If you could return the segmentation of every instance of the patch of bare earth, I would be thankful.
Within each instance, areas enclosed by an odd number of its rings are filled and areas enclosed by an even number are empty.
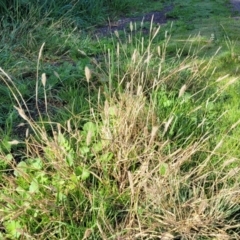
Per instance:
[[[170,5],[165,7],[162,9],[164,10],[151,12],[145,14],[141,16],[135,17],[125,17],[121,18],[117,21],[113,22],[110,22],[106,25],[102,27],[97,28],[95,32],[93,33],[97,36],[105,36],[117,30],[117,31],[124,30],[130,23],[131,22],[149,22],[153,21],[153,23],[158,24],[164,24],[169,20],[167,17],[167,13],[171,12],[173,9],[173,5]]]
[[[240,14],[240,0],[230,0],[230,2],[232,6],[234,12],[239,12]]]

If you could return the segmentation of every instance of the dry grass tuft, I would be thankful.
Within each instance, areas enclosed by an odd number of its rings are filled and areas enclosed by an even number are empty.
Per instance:
[[[176,98],[179,102],[190,87],[193,92],[190,98],[206,91],[210,84],[201,89],[197,83],[211,71],[211,61],[199,63],[194,54],[183,59],[180,51],[168,61],[167,54],[167,45],[169,41],[167,35],[163,44],[157,47],[152,43],[160,28],[151,32],[148,46],[144,48],[144,39],[134,42],[133,35],[130,33],[128,45],[123,45],[119,38],[115,57],[108,49],[106,53],[108,82],[102,86],[99,95],[104,91],[105,101],[99,101],[98,106],[93,108],[89,96],[90,116],[84,126],[79,126],[79,116],[73,116],[64,124],[40,121],[36,123],[30,115],[25,102],[11,78],[1,69],[4,81],[11,91],[17,103],[16,110],[32,129],[34,133],[25,140],[27,161],[17,165],[12,165],[15,175],[6,177],[7,183],[3,188],[1,204],[4,210],[0,212],[1,220],[7,226],[8,222],[20,218],[22,226],[20,237],[32,239],[69,239],[70,234],[76,234],[73,239],[159,239],[163,240],[184,239],[236,239],[240,228],[238,212],[240,192],[239,187],[239,167],[225,169],[229,166],[238,162],[237,158],[224,159],[226,155],[220,155],[218,151],[224,140],[224,135],[220,141],[212,143],[213,133],[206,132],[194,138],[192,132],[183,138],[184,144],[176,144],[177,138],[170,138],[168,133],[175,119],[175,109],[184,105],[178,103],[170,109],[169,114],[163,118],[159,117],[162,112],[156,111],[157,99],[153,97],[154,93],[171,90],[176,93]],[[102,69],[98,66],[94,73],[86,66],[85,76],[89,84],[92,73],[97,75]],[[203,125],[205,120],[201,119],[196,128]],[[42,82],[45,89],[46,79],[42,74]],[[184,83],[177,80],[184,75]],[[232,125],[231,130],[238,126],[239,122]],[[39,56],[38,65],[43,49],[42,45]],[[47,111],[47,98],[45,93],[45,103]],[[118,81],[114,89],[114,80]],[[3,206],[8,202],[10,207]],[[191,111],[197,111],[194,106]],[[121,63],[126,64],[123,69]],[[164,105],[160,110],[164,112]],[[25,220],[31,218],[30,222]]]

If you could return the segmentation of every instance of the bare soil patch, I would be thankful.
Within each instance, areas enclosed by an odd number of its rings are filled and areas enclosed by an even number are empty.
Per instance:
[[[117,30],[118,31],[123,30],[128,26],[129,26],[130,22],[149,22],[153,21],[153,23],[158,24],[164,24],[168,22],[166,21],[173,20],[172,18],[167,17],[167,13],[169,13],[173,10],[174,6],[173,4],[164,7],[163,10],[159,11],[150,12],[140,16],[136,17],[123,17],[119,19],[120,20],[114,22],[110,22],[104,26],[100,27],[99,27],[94,31],[94,35],[98,37],[106,36],[112,33]],[[234,17],[236,13],[240,13],[240,0],[230,0],[230,2],[232,6],[232,11],[234,15]]]
[[[239,12],[240,14],[240,0],[230,0],[231,5],[232,3],[233,12]]]
[[[115,31],[124,30],[130,23],[131,22],[149,22],[153,21],[153,23],[158,24],[164,24],[169,20],[167,16],[167,13],[171,12],[173,10],[174,6],[172,5],[168,5],[163,8],[163,10],[159,11],[150,12],[145,14],[141,16],[135,17],[125,17],[121,18],[117,21],[113,22],[110,22],[106,25],[102,27],[97,28],[95,32],[93,33],[97,36],[105,36]]]

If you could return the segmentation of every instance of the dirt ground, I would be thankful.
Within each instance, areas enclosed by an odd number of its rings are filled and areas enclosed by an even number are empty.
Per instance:
[[[124,18],[124,17],[115,22],[109,22],[108,25],[101,27],[97,28],[95,32],[95,35],[100,36],[104,36],[109,34],[115,31],[116,30],[122,30],[128,26],[130,22],[140,22],[142,21],[147,22],[151,22],[153,18],[153,23],[158,24],[163,24],[167,22],[168,20],[166,14],[171,11],[174,7],[173,5],[169,5],[165,7],[160,11],[150,12],[138,17],[128,17]]]
[[[233,11],[237,11],[240,12],[240,0],[230,0],[231,5],[232,3]]]
[[[115,22],[110,22],[105,26],[97,28],[94,32],[94,35],[99,37],[100,36],[105,36],[109,34],[114,32],[116,30],[122,30],[128,26],[130,22],[140,22],[142,21],[147,22],[151,22],[153,16],[153,22],[157,24],[163,24],[170,20],[172,21],[174,19],[170,19],[167,17],[167,13],[171,12],[173,10],[174,6],[175,5],[169,5],[164,7],[161,11],[150,12],[138,17],[128,17],[124,18],[124,17]],[[230,2],[232,6],[232,11],[235,16],[238,11],[240,16],[240,0],[230,0]]]

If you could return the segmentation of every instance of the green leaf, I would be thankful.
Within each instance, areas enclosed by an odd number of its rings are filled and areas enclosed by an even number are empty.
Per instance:
[[[6,157],[7,161],[10,162],[13,158],[12,154],[7,154]]]
[[[87,146],[83,146],[80,148],[81,154],[83,154],[84,155],[90,152],[90,150]]]
[[[35,219],[38,215],[39,213],[39,212],[38,208],[37,210],[35,210],[33,215]]]
[[[168,165],[166,163],[162,163],[159,168],[159,171],[160,175],[164,176],[166,173],[168,169]]]
[[[99,152],[103,149],[103,145],[102,142],[97,142],[97,143],[93,145],[93,149],[95,152]]]
[[[117,115],[117,107],[115,106],[111,106],[113,107],[109,107],[108,111],[110,116],[112,116],[112,117]]]
[[[182,101],[181,103],[185,103],[190,101],[192,97],[193,96],[189,93],[185,92],[183,96],[181,97]]]
[[[47,176],[46,172],[40,171],[36,173],[35,176],[39,183],[44,184],[42,183],[47,183],[49,179],[48,174]]]
[[[19,221],[12,220],[10,221],[4,223],[4,224],[6,231],[11,237],[12,238],[17,239],[21,236],[22,228],[22,227]]]
[[[0,171],[3,170],[5,170],[7,168],[8,164],[10,164],[13,158],[12,154],[8,154],[6,155],[2,158],[0,158]]]
[[[89,179],[90,173],[87,169],[83,169],[82,172],[81,178],[82,180],[86,180],[88,177]]]
[[[66,195],[61,192],[58,192],[57,195],[57,200],[58,202],[62,202],[62,201],[66,200],[67,196],[66,198]]]
[[[85,179],[89,178],[90,174],[89,170],[86,169],[81,167],[82,166],[78,166],[75,170],[75,173],[77,178],[75,180],[79,178],[79,177],[83,180],[87,180]]]
[[[63,134],[58,134],[58,143],[62,146],[64,146],[66,142],[66,141]]]
[[[95,124],[91,122],[88,122],[84,124],[83,129],[84,132],[87,133],[90,131],[91,131],[92,135],[95,136],[97,132],[97,128],[96,124]]]
[[[70,178],[73,183],[76,184],[79,182],[79,176],[76,175],[76,172],[74,175],[74,173],[70,175]]]
[[[20,186],[19,186],[16,188],[16,192],[23,198],[21,199],[26,199],[24,200],[29,199],[31,198],[29,192]]]
[[[44,154],[45,152],[44,157],[48,158],[47,159],[47,160],[51,160],[50,161],[54,159],[55,157],[55,155],[53,149],[49,147],[45,147],[47,148],[44,148]]]
[[[107,153],[103,154],[100,158],[100,161],[104,162],[108,162],[112,159],[113,155],[113,153]]]
[[[36,179],[34,179],[31,183],[29,188],[29,192],[31,193],[35,193],[39,192],[39,185]]]
[[[43,166],[43,163],[41,159],[39,158],[35,158],[37,159],[32,159],[31,166],[34,170],[41,170]]]
[[[14,171],[14,175],[17,177],[22,176],[25,172],[26,174],[27,170],[28,166],[27,166],[26,162],[22,161],[23,162],[18,163],[17,167]]]
[[[5,137],[5,138],[1,140],[0,145],[0,151],[5,153],[9,153],[11,149],[11,143],[10,145],[8,137]]]
[[[67,155],[67,158],[66,156],[67,160],[66,158],[67,161],[67,162],[69,166],[69,167],[73,166],[74,158],[74,154],[71,152],[70,151]]]
[[[79,166],[75,168],[75,172],[76,176],[80,176],[82,173],[82,168],[83,167]]]

